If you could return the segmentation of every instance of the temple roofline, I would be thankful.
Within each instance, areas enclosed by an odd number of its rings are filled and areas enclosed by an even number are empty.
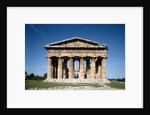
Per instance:
[[[102,45],[97,42],[89,40],[84,38],[78,37],[74,37],[72,38],[71,38],[63,40],[56,42],[55,42],[48,44],[44,45],[45,49],[52,48],[104,48],[108,49],[108,48],[107,44],[102,44]],[[67,46],[63,45],[65,46],[60,46],[59,44],[71,41],[73,40],[79,40],[84,41],[95,45],[97,46],[87,46],[83,47],[73,46]]]

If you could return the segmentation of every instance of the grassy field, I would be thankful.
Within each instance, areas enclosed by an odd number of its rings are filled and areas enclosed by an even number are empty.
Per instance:
[[[96,83],[92,84],[94,83],[62,83],[54,82],[56,83],[52,82],[45,82],[33,80],[26,80],[25,83],[25,89],[36,88],[51,88],[63,86],[70,86],[74,87],[81,86],[85,86],[100,87],[104,87],[101,85]],[[121,83],[116,81],[111,81],[111,83],[109,84],[105,84],[113,88],[121,89],[125,89],[125,83]]]
[[[121,83],[116,81],[111,81],[111,83],[110,84],[106,84],[109,86],[113,88],[121,89],[125,89],[125,83]]]
[[[96,84],[88,83],[60,83],[56,82],[58,83],[50,82],[45,82],[33,80],[26,80],[25,83],[25,89],[33,88],[37,88],[35,87],[40,88],[48,88],[53,87],[68,86],[74,86],[72,87],[81,86],[88,86],[99,87],[103,87],[101,85],[94,83]]]

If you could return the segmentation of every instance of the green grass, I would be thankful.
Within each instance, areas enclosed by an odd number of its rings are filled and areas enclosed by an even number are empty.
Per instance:
[[[33,88],[37,88],[35,87],[40,88],[51,88],[63,86],[71,86],[75,87],[80,86],[88,86],[99,87],[103,87],[99,84],[93,83],[95,84],[91,83],[65,83],[51,82],[45,82],[33,80],[26,80],[25,83],[25,89]]]
[[[109,86],[113,88],[124,89],[125,89],[125,83],[121,83],[116,81],[111,81],[110,84],[106,84]]]

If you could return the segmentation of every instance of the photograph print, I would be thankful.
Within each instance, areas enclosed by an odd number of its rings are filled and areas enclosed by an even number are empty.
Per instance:
[[[125,24],[25,24],[25,90],[125,90]]]

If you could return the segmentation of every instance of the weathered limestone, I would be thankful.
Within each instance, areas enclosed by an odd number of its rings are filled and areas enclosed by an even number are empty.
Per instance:
[[[60,81],[68,79],[69,80],[79,80],[83,81],[87,79],[88,80],[92,81],[99,80],[105,82],[107,82],[106,75],[106,67],[107,49],[108,49],[107,45],[101,45],[97,42],[95,42],[81,38],[75,37],[77,38],[73,38],[66,40],[62,40],[64,41],[57,42],[50,44],[45,45],[45,49],[47,50],[48,63],[47,80],[58,80]],[[74,67],[74,64],[77,59],[79,62],[79,67]],[[84,61],[86,61],[86,65],[85,65]],[[69,65],[67,65],[67,62],[69,62]],[[75,76],[76,73],[76,78]]]
[[[47,79],[51,79],[52,77],[52,60],[49,56],[48,59],[48,68]]]
[[[66,77],[66,71],[67,70],[63,69],[63,79],[67,78]]]
[[[58,79],[62,79],[62,60],[60,56],[58,59]]]
[[[84,67],[84,60],[82,56],[80,59],[80,72],[79,77],[80,79],[84,79],[84,72],[85,74]]]
[[[101,78],[101,65],[99,63],[98,68],[97,78]]]
[[[73,59],[74,58],[70,57],[69,62],[69,79],[73,79],[74,77],[74,72],[73,67],[74,69],[73,64],[74,66],[73,62]]]
[[[97,78],[99,78],[100,80],[101,76],[101,60],[98,60],[98,65]]]
[[[96,78],[96,73],[95,75],[96,70],[95,59],[96,58],[92,57],[91,62],[91,78],[94,79]]]
[[[90,59],[87,59],[86,62],[86,76],[89,80],[90,76]]]
[[[64,59],[63,68],[63,78],[66,79],[67,77],[67,61],[68,60]]]
[[[102,77],[101,75],[102,79],[106,79],[106,58],[104,58],[106,57],[102,58]]]

